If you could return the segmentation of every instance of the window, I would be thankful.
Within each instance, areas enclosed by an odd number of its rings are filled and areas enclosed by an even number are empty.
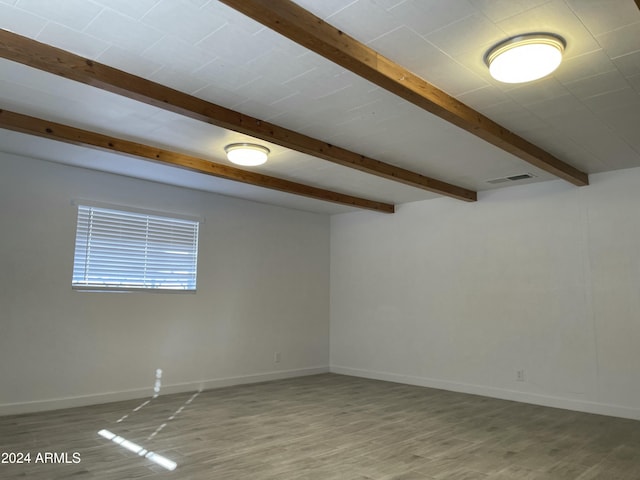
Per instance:
[[[199,221],[167,217],[140,212],[124,211],[78,204],[78,214],[72,288],[82,290],[173,290],[196,291],[197,254]]]

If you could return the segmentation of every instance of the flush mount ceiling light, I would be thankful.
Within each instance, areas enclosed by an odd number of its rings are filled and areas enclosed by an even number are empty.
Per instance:
[[[228,160],[236,164],[244,166],[257,166],[265,163],[270,152],[268,148],[260,145],[248,143],[234,143],[226,146],[225,150]]]
[[[486,53],[484,59],[493,78],[503,83],[523,83],[541,78],[551,73],[560,65],[566,44],[563,38],[554,34],[544,33],[534,33],[521,35],[510,38],[496,45]]]

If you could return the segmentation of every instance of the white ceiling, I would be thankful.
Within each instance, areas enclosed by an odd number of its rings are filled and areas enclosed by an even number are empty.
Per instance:
[[[514,184],[486,184],[486,180],[528,172],[536,177],[523,183],[556,178],[399,98],[290,41],[215,0],[0,0],[0,27],[95,60],[241,112],[392,164],[467,188],[480,191]],[[562,160],[588,173],[640,166],[640,10],[632,0],[297,0],[298,4]],[[225,163],[223,146],[247,137],[5,60],[0,60],[0,108],[11,110]],[[339,213],[352,208],[252,187],[126,157],[0,130],[0,150],[322,213]],[[396,204],[437,197],[430,193],[349,169],[274,145],[268,145],[272,152],[269,162],[256,171],[335,191]],[[521,86],[502,85],[490,78],[482,57],[489,47],[509,36],[534,31],[548,31],[562,35],[567,41],[565,61],[551,77]]]

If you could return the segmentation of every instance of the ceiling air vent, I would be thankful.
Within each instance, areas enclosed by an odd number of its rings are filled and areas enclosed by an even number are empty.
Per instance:
[[[494,184],[498,184],[502,183],[522,180],[532,178],[536,177],[535,176],[535,175],[528,173],[523,173],[525,174],[520,174],[511,176],[503,177],[490,180],[489,180],[485,183]]]

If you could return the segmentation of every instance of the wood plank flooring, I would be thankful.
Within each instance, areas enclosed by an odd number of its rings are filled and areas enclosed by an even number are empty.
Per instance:
[[[593,480],[640,480],[640,422],[587,414],[418,387],[330,374],[183,394],[160,396],[144,404],[146,399],[33,414],[0,417],[0,452],[31,452],[31,464],[0,464],[0,479],[101,479],[110,480],[162,478],[205,480],[249,479],[254,480],[507,480]],[[173,472],[97,434],[102,428],[178,464]],[[36,454],[46,452],[67,453],[69,462],[78,451],[81,462],[61,464],[35,463]]]

